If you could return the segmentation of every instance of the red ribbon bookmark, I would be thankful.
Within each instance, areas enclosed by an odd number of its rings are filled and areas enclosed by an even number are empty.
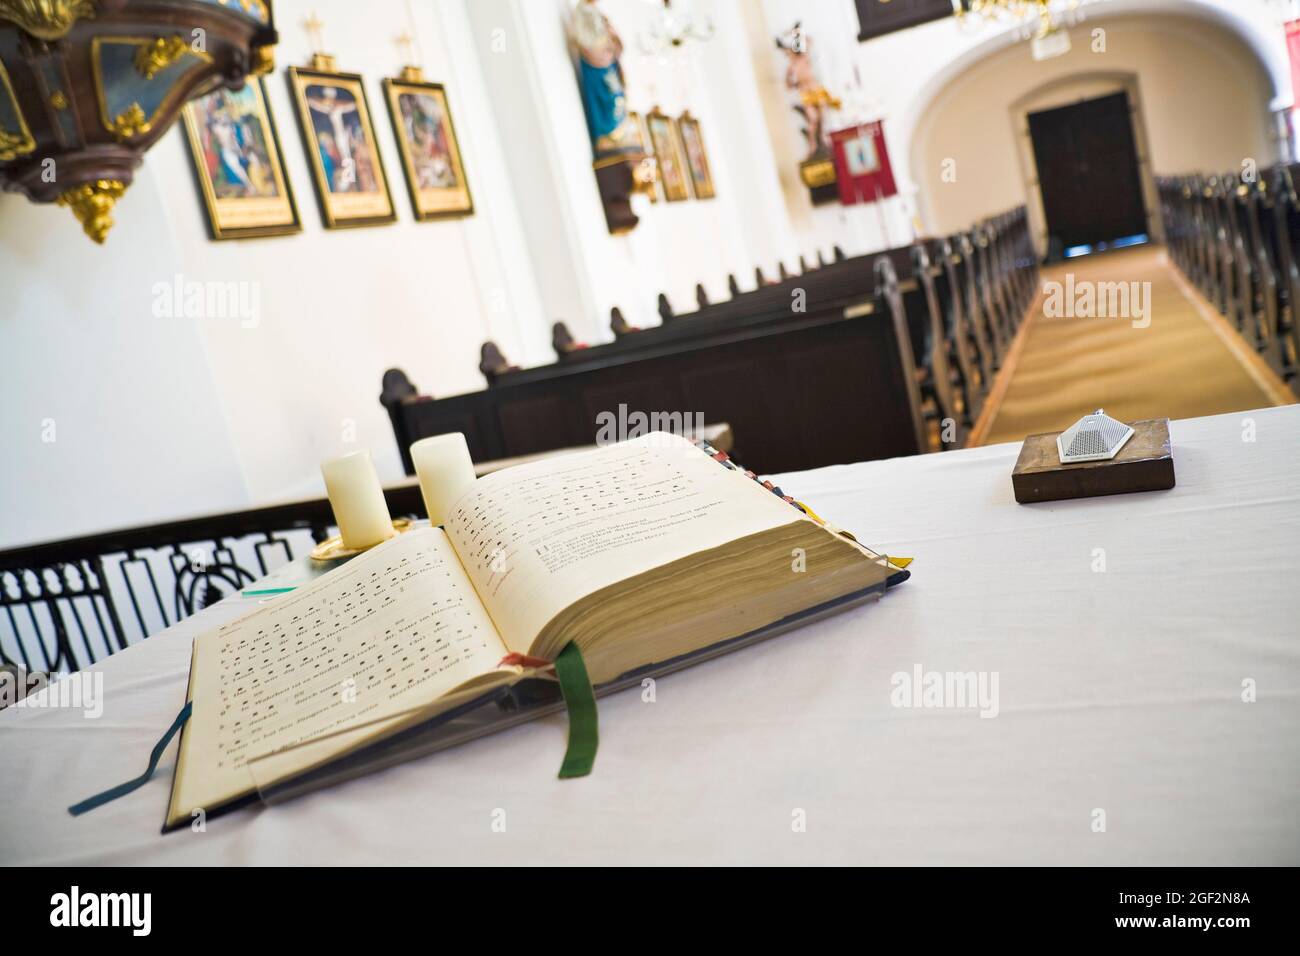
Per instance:
[[[507,655],[501,659],[498,666],[518,666],[537,669],[546,669],[554,667],[554,662],[521,654],[516,652]]]

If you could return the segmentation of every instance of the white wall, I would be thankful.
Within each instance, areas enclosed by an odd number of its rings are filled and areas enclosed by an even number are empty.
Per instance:
[[[751,176],[750,163],[763,161],[763,130],[744,120],[746,107],[752,109],[754,80],[745,60],[745,50],[734,29],[734,3],[699,3],[699,9],[724,23],[718,35],[706,44],[689,45],[663,60],[638,54],[635,37],[659,10],[641,0],[606,0],[601,6],[622,33],[627,53],[624,60],[629,85],[628,106],[644,115],[655,107],[674,117],[687,110],[700,121],[717,190],[715,199],[651,203],[648,196],[634,196],[633,207],[641,221],[631,233],[621,237],[606,237],[608,268],[601,313],[618,304],[630,320],[642,325],[657,324],[656,297],[662,290],[679,313],[695,310],[695,283],[702,283],[713,301],[729,297],[726,275],[733,272],[744,289],[752,287],[754,266],[761,264],[770,275],[775,272],[778,249],[746,228],[748,207],[776,185]]]
[[[124,198],[112,242],[117,250],[141,250],[136,256],[93,249],[68,210],[38,207],[14,196],[0,196],[0,488],[0,545],[45,539],[193,510],[236,508],[247,500],[244,478],[200,329],[191,323],[152,318],[151,285],[181,266],[165,194],[146,185]]]
[[[90,243],[68,210],[33,206],[18,195],[0,195],[0,319],[0,422],[7,455],[0,477],[0,546],[323,492],[317,464],[326,457],[357,447],[370,447],[384,478],[400,477],[400,461],[387,416],[378,401],[382,371],[397,364],[427,393],[446,395],[483,387],[477,370],[479,345],[490,336],[523,362],[546,361],[549,340],[491,108],[460,1],[357,4],[344,0],[285,1],[276,5],[281,42],[267,88],[305,230],[296,236],[218,243],[209,242],[180,125],[154,146],[117,209],[117,224],[103,248]],[[311,9],[324,21],[324,40],[343,70],[362,73],[399,221],[389,226],[327,232],[321,222],[284,72],[286,65],[305,64],[311,54],[301,23]],[[404,65],[394,38],[408,26],[417,35],[427,78],[446,83],[476,210],[470,218],[417,224],[412,217],[380,82]],[[253,329],[233,319],[154,318],[154,286],[179,274],[187,280],[253,282],[260,291],[261,317]],[[55,419],[55,442],[41,442],[43,420]]]

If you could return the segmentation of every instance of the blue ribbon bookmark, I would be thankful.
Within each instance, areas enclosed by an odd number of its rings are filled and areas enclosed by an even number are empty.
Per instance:
[[[173,738],[190,717],[192,710],[192,702],[187,702],[170,727],[152,750],[148,766],[145,772],[137,778],[118,785],[71,806],[67,809],[71,815],[78,816],[136,790],[150,780],[155,771],[163,753]]]

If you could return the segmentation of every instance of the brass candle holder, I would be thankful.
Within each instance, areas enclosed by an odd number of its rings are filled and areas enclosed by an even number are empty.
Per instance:
[[[342,536],[335,535],[317,544],[310,553],[311,560],[324,562],[346,560],[385,542],[380,542],[361,548],[348,548],[344,546]],[[392,524],[395,532],[400,534],[409,530],[413,527],[413,523],[410,519],[400,518],[393,520]]]

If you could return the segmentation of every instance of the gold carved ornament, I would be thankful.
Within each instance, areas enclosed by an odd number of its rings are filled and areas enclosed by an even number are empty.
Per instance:
[[[152,126],[139,103],[133,103],[125,110],[112,120],[111,130],[115,135],[124,140],[149,132]]]
[[[12,133],[0,128],[0,161],[7,162],[34,150],[36,142],[23,133]]]
[[[69,189],[58,198],[58,205],[70,207],[77,218],[82,224],[84,232],[98,244],[102,244],[113,225],[111,211],[126,189],[126,184],[118,180],[98,180],[92,183],[85,184]]]
[[[0,162],[8,162],[34,151],[37,145],[23,116],[7,73],[2,62],[0,62],[0,96],[8,99],[12,104],[17,117],[18,130],[11,130],[0,127]]]
[[[23,30],[36,38],[49,41],[61,39],[68,33],[79,18],[94,18],[94,0],[0,0],[0,20],[10,20]]]
[[[275,69],[275,45],[264,45],[252,48],[252,54],[251,73],[256,76],[270,75]]]
[[[134,62],[137,72],[147,80],[152,80],[155,75],[173,64],[190,51],[190,46],[184,38],[178,35],[168,37],[159,37],[148,44],[138,49]]]

